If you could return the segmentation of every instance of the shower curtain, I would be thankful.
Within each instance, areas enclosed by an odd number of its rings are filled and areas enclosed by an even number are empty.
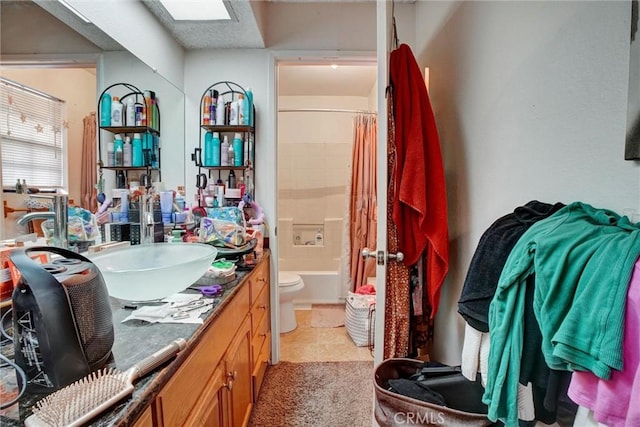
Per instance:
[[[358,115],[354,121],[354,142],[353,149],[349,215],[350,221],[350,229],[349,238],[351,246],[350,265],[351,289],[356,290],[365,284],[368,277],[374,277],[376,268],[375,259],[361,257],[361,250],[366,247],[371,250],[376,250],[377,214],[376,182],[377,136],[377,117],[372,115]]]
[[[81,207],[95,213],[97,207],[97,199],[95,186],[97,182],[97,172],[96,167],[97,157],[96,134],[96,113],[92,112],[87,116],[83,120],[84,129],[82,147],[81,180],[81,198],[80,203]]]

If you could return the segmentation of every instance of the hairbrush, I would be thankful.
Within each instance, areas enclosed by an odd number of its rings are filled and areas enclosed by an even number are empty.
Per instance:
[[[85,424],[93,418],[132,393],[134,389],[133,383],[148,374],[173,357],[180,351],[186,347],[186,341],[180,338],[139,362],[126,371],[121,372],[114,368],[106,368],[95,372],[49,395],[37,402],[32,408],[33,413],[25,421],[25,427],[64,426],[80,426]]]

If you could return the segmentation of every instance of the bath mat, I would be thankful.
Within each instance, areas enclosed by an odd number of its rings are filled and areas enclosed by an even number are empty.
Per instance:
[[[331,328],[344,326],[344,312],[345,308],[344,304],[312,304],[311,321],[311,327],[320,328]]]
[[[303,426],[326,427],[335,426],[368,427],[372,426],[373,404],[373,361],[325,362],[294,363],[282,361],[277,364],[268,366],[258,400],[253,408],[248,427],[290,427]]]

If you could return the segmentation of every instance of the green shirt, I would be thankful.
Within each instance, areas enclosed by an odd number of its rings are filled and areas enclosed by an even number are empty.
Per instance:
[[[533,306],[542,334],[542,351],[549,368],[559,370],[589,370],[602,379],[608,379],[612,369],[622,369],[622,347],[625,299],[632,270],[640,252],[640,223],[636,225],[612,211],[595,208],[587,204],[576,202],[563,208],[550,217],[535,224],[518,240],[504,266],[489,312],[489,324],[491,343],[487,384],[483,400],[489,407],[488,417],[492,420],[501,419],[508,426],[517,425],[517,389],[522,351],[524,302],[527,276],[535,273],[535,290]]]

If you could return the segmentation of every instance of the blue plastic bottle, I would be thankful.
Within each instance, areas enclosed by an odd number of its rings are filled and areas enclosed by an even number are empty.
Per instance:
[[[244,158],[243,153],[243,143],[240,132],[235,134],[233,142],[234,160],[234,166],[242,166]]]
[[[107,127],[111,125],[111,113],[112,105],[111,107],[112,99],[109,93],[105,92],[102,96],[101,100],[100,111],[100,126]]]
[[[203,166],[213,166],[213,133],[209,131],[205,133],[204,151],[204,155]]]
[[[144,165],[143,160],[142,140],[139,133],[135,133],[133,138],[132,145],[132,167],[140,167]]]
[[[244,115],[246,122],[249,126],[254,126],[253,107],[253,94],[250,87],[246,89],[245,94],[246,94],[243,105],[244,111]]]
[[[221,143],[219,137],[219,133],[214,131],[213,136],[213,161],[212,166],[220,166],[221,164]]]

